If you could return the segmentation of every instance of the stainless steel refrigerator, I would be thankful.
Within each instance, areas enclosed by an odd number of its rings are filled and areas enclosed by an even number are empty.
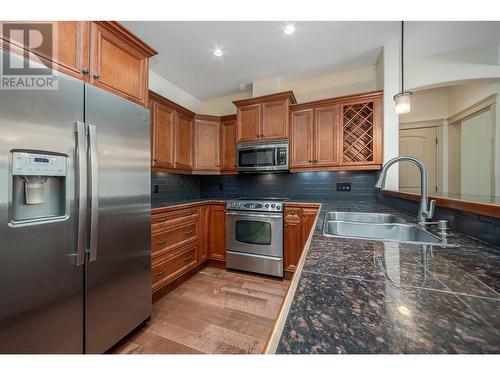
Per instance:
[[[147,109],[66,75],[59,73],[57,90],[0,90],[0,353],[100,353],[105,352],[151,315],[150,245],[150,134],[149,113]]]

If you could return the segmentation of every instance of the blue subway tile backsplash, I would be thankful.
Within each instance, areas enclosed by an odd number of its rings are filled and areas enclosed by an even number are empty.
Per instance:
[[[348,171],[344,172],[309,172],[292,174],[288,173],[248,174],[209,176],[182,175],[157,172],[152,172],[152,204],[154,208],[162,205],[184,200],[212,198],[231,198],[247,196],[262,197],[277,197],[315,199],[375,200],[375,191],[374,187],[376,176],[376,171]],[[351,182],[351,192],[336,191],[338,182]]]
[[[201,176],[200,181],[200,198],[228,198],[246,196],[300,198],[309,199],[337,199],[375,200],[375,191],[374,187],[376,176],[376,171],[345,171],[341,172],[315,172],[293,173],[246,174],[217,176]],[[340,192],[336,190],[338,182],[351,182],[351,192]]]

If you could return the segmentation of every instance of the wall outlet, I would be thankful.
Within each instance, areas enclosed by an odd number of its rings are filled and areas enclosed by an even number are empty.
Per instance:
[[[350,192],[351,190],[351,183],[345,182],[341,182],[343,183],[337,183],[337,191],[346,192]]]
[[[158,193],[159,191],[159,186],[158,184],[154,184],[153,187],[153,191],[154,193]]]

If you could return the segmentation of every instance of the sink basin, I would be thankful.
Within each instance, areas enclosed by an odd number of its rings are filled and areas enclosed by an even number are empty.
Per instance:
[[[416,226],[409,224],[374,224],[354,222],[334,221],[327,221],[325,229],[325,234],[330,235],[335,235],[345,237],[369,239],[375,239],[401,242],[440,243],[440,238]]]
[[[323,231],[324,236],[340,237],[358,239],[365,239],[419,244],[441,246],[456,246],[447,243],[437,236],[414,224],[407,223],[395,215],[388,214],[374,213],[328,212],[325,216]]]
[[[392,223],[405,223],[405,221],[397,216],[392,214],[380,213],[372,213],[350,212],[341,212],[335,211],[333,212],[328,212],[326,215],[326,220],[331,220],[348,222],[367,223],[381,224]]]

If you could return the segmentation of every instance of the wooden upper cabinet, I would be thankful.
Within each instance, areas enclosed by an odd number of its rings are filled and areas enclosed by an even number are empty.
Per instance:
[[[342,165],[349,165],[354,166],[359,165],[382,164],[382,98],[380,94],[379,96],[371,98],[360,98],[351,100],[342,104],[340,109],[342,138]]]
[[[290,111],[290,167],[292,172],[297,172],[310,170],[317,171],[327,170],[368,169],[380,169],[382,161],[382,91],[371,92],[292,105]]]
[[[265,139],[282,139],[288,137],[288,100],[280,100],[275,102],[263,103],[262,106],[262,132],[261,137]]]
[[[296,102],[293,92],[287,91],[288,92],[279,93],[248,99],[233,102],[237,108],[236,135],[237,139],[237,143],[249,141],[284,139],[288,139],[288,117],[289,105]]]
[[[91,59],[90,80],[92,84],[114,93],[142,105],[146,105],[148,96],[148,59],[157,53],[116,22],[91,22]]]
[[[194,136],[194,169],[201,171],[218,171],[220,166],[219,156],[220,157],[219,145],[220,135],[220,118],[213,116],[201,116],[195,115]]]
[[[16,50],[11,48],[12,52],[22,53],[22,49],[30,51],[33,55],[30,56],[30,59],[37,61],[58,71],[83,80],[88,80],[89,62],[89,51],[90,21],[49,21],[45,23],[49,26],[47,33],[52,29],[51,35],[53,39],[53,43],[43,43],[43,35],[35,33],[30,37],[30,44],[26,45],[23,39],[24,32],[12,32],[8,35],[2,35],[2,38],[9,41],[13,46],[21,48]]]
[[[226,116],[221,119],[221,135],[220,139],[221,153],[220,159],[221,157],[220,168],[222,173],[228,172],[230,173],[236,171],[236,120],[234,115],[232,116]]]
[[[334,166],[339,165],[340,161],[339,146],[339,127],[338,106],[332,106],[315,109],[314,118],[315,116],[314,127],[314,157],[313,161],[314,165],[319,166],[327,165],[328,166]]]
[[[152,166],[167,168],[174,168],[175,164],[175,145],[174,141],[176,122],[176,115],[175,110],[156,100],[154,96],[150,95],[151,125]]]
[[[241,142],[259,140],[261,136],[261,130],[260,126],[261,118],[261,108],[260,104],[252,104],[238,107],[237,112],[237,142]]]
[[[117,22],[111,21],[50,21],[45,23],[52,27],[53,44],[43,42],[42,34],[34,33],[30,40],[30,45],[24,45],[23,32],[11,32],[7,35],[1,35],[2,39],[9,42],[8,49],[18,54],[24,54],[23,50],[30,51],[29,59],[40,62],[61,72],[80,79],[147,107],[148,93],[148,70],[149,58],[158,53]],[[6,43],[1,43],[2,49]]]
[[[192,170],[193,166],[193,117],[188,114],[182,113],[177,113],[177,122],[175,142],[176,147],[175,168],[185,170]]]
[[[307,167],[312,166],[313,162],[313,115],[314,113],[313,109],[304,109],[306,110],[291,111],[291,117],[290,136],[292,140],[290,144],[290,168],[299,167]]]

